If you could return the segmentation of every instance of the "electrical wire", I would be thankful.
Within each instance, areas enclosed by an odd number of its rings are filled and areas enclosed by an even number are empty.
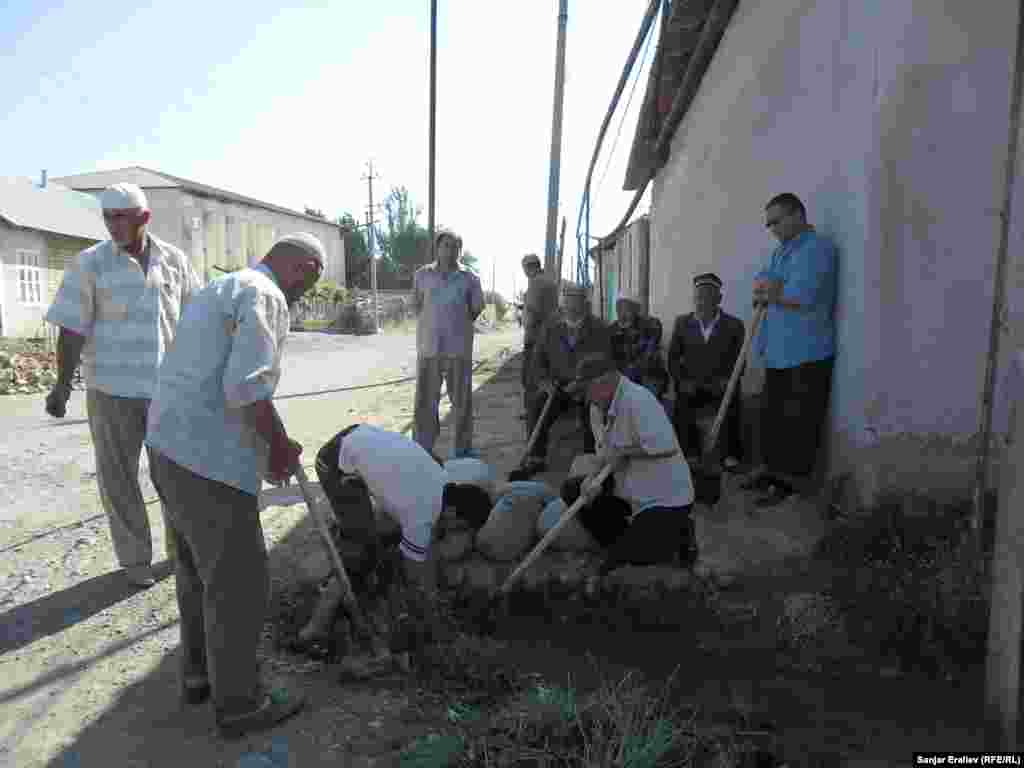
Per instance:
[[[609,171],[616,148],[638,84],[643,73],[650,44],[656,35],[653,32],[647,36],[641,56],[641,61],[633,81],[626,105],[623,111],[617,131],[612,144],[604,170],[595,190],[594,197],[598,198],[605,179]]]
[[[13,544],[0,548],[0,554],[15,550],[40,539],[71,528],[80,527],[98,519],[106,517],[106,513],[99,513],[71,523],[61,525],[35,533],[27,538]],[[298,397],[311,397],[333,393],[379,388],[415,381],[415,376],[389,380],[372,384],[313,391],[304,393],[298,393],[272,398],[276,400],[288,399]],[[475,362],[471,370],[471,374],[476,372],[492,358],[485,358]],[[158,497],[144,499],[144,505],[149,506],[160,501]],[[407,432],[412,428],[414,422],[410,421],[400,430],[400,434]],[[313,470],[316,462],[302,465],[305,470]],[[98,491],[81,491],[94,497],[98,495]],[[509,348],[505,348],[498,353],[499,358]]]

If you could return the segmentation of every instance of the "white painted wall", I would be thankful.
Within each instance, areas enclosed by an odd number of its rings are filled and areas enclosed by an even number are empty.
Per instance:
[[[42,274],[42,304],[24,304],[20,298],[19,273],[17,263],[17,250],[22,249],[36,252],[41,255],[42,264],[46,266],[48,255],[46,238],[39,232],[9,227],[0,222],[0,268],[2,275],[0,282],[0,300],[2,304],[3,336],[20,337],[33,336],[41,328],[43,316],[53,298],[48,289],[48,274],[45,268]]]
[[[936,480],[962,466],[966,448],[956,443],[975,431],[987,344],[1007,133],[1016,13],[1013,3],[964,4],[953,0],[775,0],[771,3],[740,3],[697,96],[674,139],[671,158],[654,183],[651,220],[651,309],[668,327],[675,315],[691,310],[691,276],[714,269],[725,280],[725,309],[749,322],[752,277],[776,245],[764,228],[764,204],[772,195],[789,190],[802,197],[819,232],[833,237],[840,249],[838,352],[832,403],[833,469],[840,472],[861,463],[856,449],[867,425],[879,429],[885,441],[918,458],[905,478],[895,468],[887,477],[898,483],[931,471]],[[938,438],[946,457],[933,462],[920,458],[920,446]],[[1024,238],[1018,212],[1010,253],[1019,255]],[[1024,271],[1015,273],[1024,289]]]

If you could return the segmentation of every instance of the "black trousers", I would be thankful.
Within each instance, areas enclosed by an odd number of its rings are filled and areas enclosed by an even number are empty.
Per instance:
[[[585,401],[578,402],[562,392],[558,392],[546,419],[546,424],[542,426],[532,452],[533,456],[545,458],[547,454],[549,433],[551,425],[565,412],[575,412],[578,420],[584,431],[584,453],[595,453],[595,439],[589,421],[589,408]],[[549,395],[539,390],[531,401],[527,411],[527,425],[529,434],[532,434]]]
[[[692,396],[677,392],[673,413],[673,425],[686,458],[699,459],[703,452],[702,436],[696,422],[697,411],[712,403],[716,409],[720,406],[722,398],[709,390],[699,388]],[[733,399],[728,408],[722,426],[719,440],[724,440],[724,456],[742,460],[744,456],[742,435],[741,400],[738,393],[734,393]]]
[[[674,562],[677,555],[684,555],[693,543],[692,505],[681,507],[651,507],[638,514],[629,523],[630,505],[621,498],[602,493],[579,513],[578,519],[600,545],[608,550],[606,566],[668,564]]]
[[[339,466],[339,456],[341,443],[344,437],[360,425],[356,424],[348,427],[337,434],[318,451],[315,466],[315,470],[325,495],[329,500],[344,536],[344,524],[346,516],[355,515],[354,519],[363,522],[368,519],[373,519],[372,505],[368,488],[364,480],[360,476],[342,473]]]
[[[767,368],[761,399],[761,442],[764,462],[769,473],[779,473],[805,478],[813,473],[820,448],[823,426],[830,396],[834,357],[783,369]]]

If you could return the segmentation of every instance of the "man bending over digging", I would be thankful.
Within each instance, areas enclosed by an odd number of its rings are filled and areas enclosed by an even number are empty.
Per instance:
[[[374,570],[379,559],[381,546],[374,508],[374,501],[384,516],[393,520],[401,529],[400,551],[407,590],[405,601],[410,609],[411,632],[420,638],[428,638],[437,632],[437,558],[430,553],[434,528],[444,508],[454,508],[455,514],[478,528],[486,519],[492,506],[488,492],[475,486],[452,483],[441,465],[420,445],[398,433],[363,424],[355,424],[341,431],[319,450],[315,467],[324,493],[330,501],[344,537],[362,548],[357,567],[362,574]],[[299,635],[299,644],[303,645],[328,634],[341,601],[341,593],[335,576],[312,619]]]

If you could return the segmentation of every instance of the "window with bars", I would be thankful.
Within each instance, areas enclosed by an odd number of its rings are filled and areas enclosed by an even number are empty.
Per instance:
[[[17,262],[19,289],[19,299],[22,304],[36,305],[43,303],[43,287],[44,281],[42,256],[39,252],[29,251],[17,251]]]

